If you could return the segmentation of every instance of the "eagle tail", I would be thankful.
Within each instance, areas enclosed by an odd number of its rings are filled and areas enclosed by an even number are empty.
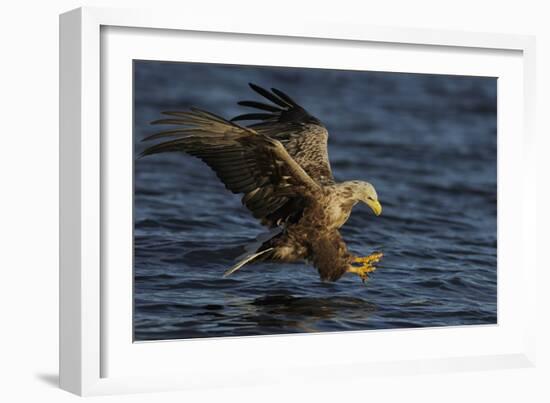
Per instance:
[[[224,277],[226,277],[232,274],[241,268],[246,264],[254,260],[260,256],[274,249],[272,248],[267,248],[267,249],[251,254],[250,254],[245,257],[232,267],[225,272],[223,276]]]

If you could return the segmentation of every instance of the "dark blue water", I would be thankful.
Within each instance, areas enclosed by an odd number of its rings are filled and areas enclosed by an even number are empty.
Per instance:
[[[457,325],[492,324],[497,320],[496,228],[496,79],[491,78],[190,64],[135,62],[135,148],[138,153],[146,146],[138,141],[159,128],[148,125],[164,110],[186,109],[193,105],[230,118],[246,109],[235,104],[239,100],[256,98],[247,85],[248,81],[285,91],[326,124],[330,133],[329,152],[336,180],[366,179],[375,185],[384,210],[380,217],[375,217],[366,206],[357,206],[342,231],[352,253],[365,256],[378,249],[386,255],[365,287],[357,276],[347,275],[335,283],[322,283],[313,267],[303,264],[264,263],[247,266],[227,279],[222,274],[263,229],[240,203],[240,196],[229,193],[205,164],[189,156],[173,154],[154,155],[135,161],[135,309],[134,320],[135,340],[145,340]]]

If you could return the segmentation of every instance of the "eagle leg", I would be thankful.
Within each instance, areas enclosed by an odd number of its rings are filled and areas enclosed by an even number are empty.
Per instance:
[[[348,272],[356,274],[360,277],[363,283],[369,278],[369,274],[377,269],[373,264],[379,262],[383,255],[381,252],[377,252],[365,257],[357,257],[353,258],[352,263],[348,268]],[[353,263],[360,263],[360,266],[354,266]]]

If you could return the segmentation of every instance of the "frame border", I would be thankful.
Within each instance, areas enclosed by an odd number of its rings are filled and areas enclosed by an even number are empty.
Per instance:
[[[101,378],[101,343],[100,320],[103,313],[100,290],[101,247],[100,224],[101,164],[100,130],[100,26],[114,26],[293,37],[329,39],[490,49],[518,50],[523,52],[525,101],[524,107],[525,175],[535,179],[536,167],[533,162],[536,153],[534,128],[535,100],[535,40],[533,36],[392,27],[378,27],[310,20],[286,21],[284,25],[251,19],[245,20],[213,17],[206,21],[187,14],[163,13],[153,10],[84,7],[60,15],[60,161],[60,251],[60,307],[60,353],[59,360],[61,388],[79,395],[111,394],[127,391],[132,380]],[[525,354],[503,356],[499,362],[504,366],[533,366],[535,355],[535,331],[534,312],[527,322]],[[536,301],[536,279],[535,242],[524,241],[527,303],[535,313]],[[450,360],[434,360],[433,368],[449,368],[453,370],[469,370],[473,359],[462,358]],[[181,380],[168,377],[163,383],[137,388],[141,390],[164,390],[185,387]],[[535,197],[524,208],[525,225],[536,226]],[[535,194],[535,180],[526,180],[523,194]],[[386,364],[385,372],[390,374],[406,372],[406,369]],[[478,356],[478,366],[484,368],[495,367],[482,358]],[[421,362],[406,366],[410,369],[423,367]]]

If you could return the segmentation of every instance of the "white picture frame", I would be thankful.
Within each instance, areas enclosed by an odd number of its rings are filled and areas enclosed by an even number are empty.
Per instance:
[[[535,312],[536,264],[533,237],[536,219],[529,199],[513,194],[512,182],[527,194],[533,194],[535,183],[526,179],[536,169],[530,156],[533,151],[534,69],[534,38],[528,36],[400,28],[370,27],[310,20],[282,25],[275,21],[234,18],[204,18],[151,10],[126,10],[81,7],[60,16],[60,386],[78,395],[90,395],[280,382],[333,377],[366,376],[383,373],[392,375],[429,372],[534,366],[535,321],[521,312]],[[128,143],[128,136],[110,136],[114,129],[126,134],[130,123],[123,113],[131,113],[131,104],[127,102],[132,83],[126,79],[128,60],[141,56],[173,59],[174,44],[185,39],[186,33],[192,33],[195,41],[207,36],[211,43],[201,42],[201,46],[219,46],[219,41],[249,41],[246,46],[268,42],[274,46],[297,44],[302,48],[318,44],[332,50],[381,51],[386,64],[368,66],[389,71],[401,52],[418,54],[403,71],[425,72],[429,62],[431,72],[489,75],[493,71],[499,71],[499,170],[498,265],[499,325],[412,330],[349,332],[314,335],[273,336],[173,341],[135,344],[131,338],[131,317],[125,316],[131,303],[126,290],[132,285],[123,255],[113,256],[107,239],[117,239],[125,251],[128,247],[128,221],[118,221],[108,212],[125,206],[113,206],[109,195],[114,191],[127,192],[131,160],[124,157],[119,169],[110,162],[113,149],[124,150]],[[228,52],[201,54],[199,47],[193,47],[193,60],[230,62]],[[270,64],[270,59],[259,51],[238,60],[242,63]],[[119,258],[125,268],[118,271],[109,270],[110,260]],[[376,350],[357,355],[357,345],[377,345]],[[294,57],[296,65],[305,65],[315,58],[314,53],[307,60]],[[109,106],[122,104],[113,120]],[[139,35],[140,47],[126,46]],[[114,290],[126,297],[112,298]],[[327,60],[324,68],[337,62]],[[471,60],[458,67],[459,60]],[[433,57],[436,51],[445,57]]]

